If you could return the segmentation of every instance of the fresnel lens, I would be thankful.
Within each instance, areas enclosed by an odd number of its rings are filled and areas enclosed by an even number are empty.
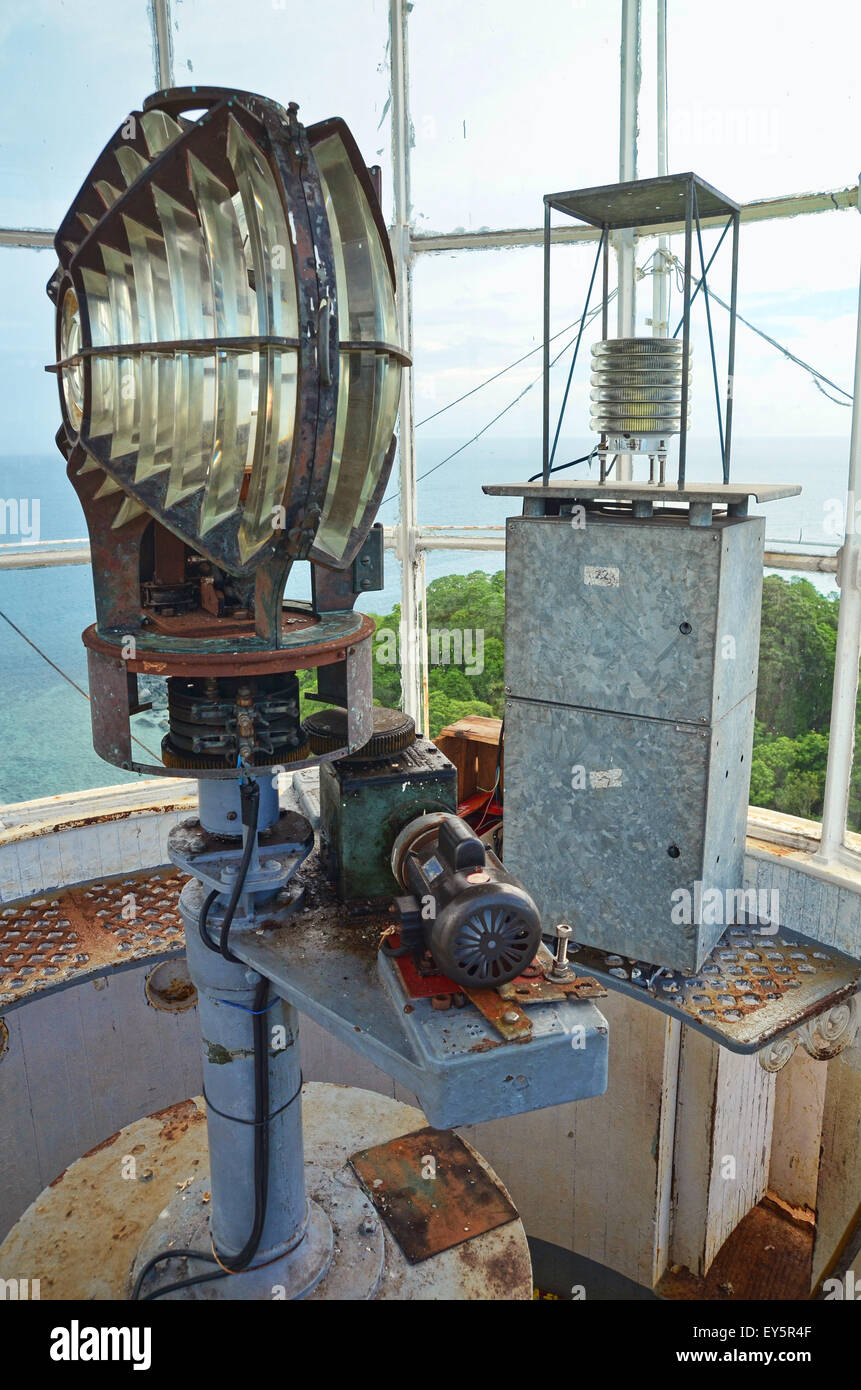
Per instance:
[[[206,779],[252,766],[311,760],[299,722],[295,671],[319,667],[318,695],[349,712],[346,748],[361,746],[371,734],[370,621],[352,611],[358,591],[372,587],[380,556],[380,528],[370,529],[391,469],[403,354],[398,345],[393,264],[375,187],[346,125],[338,118],[304,129],[291,107],[234,90],[193,88],[157,93],[125,119],[94,165],[57,233],[58,268],[47,289],[57,308],[57,363],[63,424],[57,439],[88,520],[98,620],[87,632],[95,747],[111,763],[152,772],[193,768]],[[161,750],[166,767],[142,767],[133,756],[129,719],[137,707],[137,673],[168,676],[170,730]],[[282,593],[293,560],[312,563],[313,603],[285,607]]]

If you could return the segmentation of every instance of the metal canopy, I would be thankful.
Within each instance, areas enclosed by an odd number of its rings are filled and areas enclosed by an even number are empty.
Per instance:
[[[544,195],[547,206],[595,226],[616,229],[648,226],[655,227],[684,221],[689,193],[695,191],[700,218],[727,217],[740,211],[740,205],[722,194],[694,173],[690,172],[598,187]]]

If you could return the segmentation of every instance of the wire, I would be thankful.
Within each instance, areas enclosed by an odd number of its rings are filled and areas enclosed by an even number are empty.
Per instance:
[[[240,863],[236,877],[219,930],[219,942],[217,947],[208,934],[207,923],[209,912],[216,898],[220,896],[219,890],[213,890],[204,901],[198,919],[198,931],[203,944],[209,949],[217,952],[229,961],[238,962],[238,958],[229,951],[228,936],[238,902],[244,888],[256,842],[256,836],[259,814],[259,784],[253,780],[240,783],[243,823],[246,827],[247,834]]]
[[[523,398],[543,377],[543,372],[537,376],[489,422],[466,442],[429,469],[417,476],[416,482],[426,479],[474,443]],[[551,368],[556,364],[576,340],[572,337],[551,362]],[[382,500],[380,506],[397,499],[400,494],[400,488]],[[587,315],[586,323],[590,323],[602,310],[602,306],[598,306]],[[608,303],[617,295],[615,290],[608,295]]]
[[[485,821],[495,793],[500,783],[501,769],[501,762],[505,722],[504,717],[501,722],[496,755],[495,778],[474,833],[478,835]],[[500,805],[504,799],[500,797]]]
[[[269,1167],[269,1071],[265,1007],[269,986],[268,980],[262,978],[255,992],[253,1026],[255,1104],[254,1165],[255,1212],[252,1229],[244,1247],[231,1261],[230,1273],[237,1273],[248,1267],[258,1249],[266,1216]]]
[[[543,347],[543,342],[538,344],[520,357],[481,382],[481,383],[445,405],[435,412],[417,423],[413,428],[418,429],[464,401],[494,382],[536,353],[541,351]],[[553,342],[577,326],[577,319],[550,337],[549,341]]]
[[[809,373],[814,379],[815,384],[821,389],[820,382],[831,387],[841,395],[847,398],[845,402],[841,401],[833,401],[833,403],[850,405],[854,399],[853,395],[813,367],[737,312],[737,319],[777,350],[789,360]],[[676,271],[677,286],[681,291],[680,277],[683,273],[683,267],[678,257],[670,256]],[[730,313],[730,306],[711,289],[708,296]],[[827,397],[828,392],[822,391]]]
[[[263,977],[256,987],[253,1006],[245,1011],[252,1015],[254,1084],[254,1120],[249,1122],[228,1116],[223,1118],[254,1125],[254,1217],[251,1231],[245,1244],[227,1267],[214,1249],[212,1254],[192,1250],[165,1252],[148,1263],[138,1277],[132,1297],[137,1299],[144,1276],[156,1263],[179,1253],[217,1264],[218,1272],[197,1275],[165,1286],[146,1296],[149,1301],[194,1285],[241,1272],[248,1267],[258,1250],[266,1218],[270,1153],[269,1074],[266,1015],[270,1006],[267,1002],[270,983]],[[198,918],[198,931],[204,946],[230,961],[239,963],[239,958],[229,951],[228,939],[236,908],[245,886],[257,838],[260,790],[258,781],[250,779],[240,781],[242,821],[247,833],[236,878],[220,925],[218,946],[214,943],[206,928],[209,912],[220,891],[212,890],[205,899]],[[288,1105],[292,1103],[301,1091],[301,1086]]]
[[[91,697],[80,685],[47,656],[45,652],[34,642],[11,620],[6,613],[0,610],[0,616],[36,653],[91,704]],[[160,762],[160,757],[134,735],[130,735],[132,741],[140,747],[151,757]]]
[[[208,932],[206,924],[209,912],[215,900],[219,895],[219,890],[215,889],[211,891],[204,901],[198,919],[198,931],[203,944],[211,951],[220,955],[221,951],[219,946],[214,943]]]
[[[131,1301],[139,1301],[143,1283],[148,1273],[160,1263],[171,1259],[182,1258],[194,1258],[210,1263],[217,1263],[210,1253],[184,1248],[179,1248],[161,1252],[147,1261],[137,1276],[131,1295]],[[220,1273],[213,1272],[196,1276],[161,1288],[145,1295],[143,1301],[149,1301],[174,1290],[224,1276]]]
[[[584,462],[591,462],[594,458],[597,452],[597,445],[589,454],[565,463],[558,464],[550,467],[547,473],[551,474],[577,465]],[[543,470],[528,479],[529,482],[533,482],[543,478]]]

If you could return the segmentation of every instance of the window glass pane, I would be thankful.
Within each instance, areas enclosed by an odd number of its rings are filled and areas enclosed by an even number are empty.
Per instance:
[[[482,482],[521,480],[540,469],[541,352],[484,386],[496,373],[540,344],[542,255],[538,248],[419,256],[415,274],[416,402],[420,524],[498,527],[520,508],[517,501],[482,496]],[[733,477],[802,485],[802,496],[764,507],[769,549],[835,553],[842,521],[851,411],[825,398],[807,373],[746,327],[738,326]],[[812,819],[821,819],[838,609],[832,573],[766,573],[763,613],[763,638],[751,802]],[[743,227],[739,297],[744,316],[848,391],[852,384],[858,273],[853,214],[834,213],[784,225]],[[716,479],[720,461],[704,306],[700,300],[694,308],[694,419],[689,444],[690,476]],[[553,350],[575,338],[594,256],[592,247],[554,248],[551,333],[561,333]],[[598,333],[598,320],[585,334],[559,444],[559,459],[579,458],[595,442],[588,432],[588,348]],[[470,557],[429,552],[429,577],[477,566]],[[552,373],[551,428],[555,427],[571,354],[570,347]],[[649,275],[639,282],[639,331],[652,310]],[[718,351],[726,351],[726,311],[712,306]],[[728,299],[728,265],[720,276],[715,261],[714,290]],[[479,558],[480,568],[502,568],[503,555],[489,551]],[[637,263],[648,270],[654,242],[642,242]],[[448,411],[435,413],[469,391],[475,392]],[[485,434],[468,442],[498,416]]]
[[[383,165],[383,209],[387,220],[391,219],[390,143],[388,109],[388,7],[385,0],[365,0],[358,6],[347,0],[329,0],[323,8],[297,5],[291,0],[243,0],[240,13],[235,0],[185,0],[173,6],[175,78],[177,85],[228,85],[260,93],[286,105],[292,100],[299,104],[299,118],[305,126],[335,115],[345,118],[366,163]]]
[[[102,761],[93,750],[89,703],[0,618],[0,741],[4,750],[0,766],[0,804],[56,795],[61,793],[140,780]],[[80,634],[95,618],[91,569],[88,565],[0,572],[0,609],[58,666],[86,691],[87,687],[87,662]],[[135,720],[135,734],[157,754],[162,735],[153,714]],[[152,761],[139,746],[135,751],[142,761]],[[149,727],[141,728],[142,720],[150,720]]]
[[[742,226],[740,235],[738,313],[780,346],[768,342],[746,323],[738,322],[736,346],[731,477],[741,481],[785,482],[802,486],[801,496],[758,507],[766,517],[766,537],[776,545],[836,549],[841,538],[839,525],[848,467],[851,412],[848,392],[852,391],[858,300],[859,248],[855,213],[834,213]],[[693,481],[720,477],[720,453],[705,307],[700,293],[692,312],[693,367],[691,436],[688,453],[688,475]],[[720,386],[725,389],[729,313],[714,300],[711,307]],[[729,303],[730,261],[727,238],[709,274],[709,286],[725,303]],[[818,386],[812,375],[787,357],[781,347],[816,369],[832,383]],[[674,283],[670,319],[674,329],[680,317],[680,292]],[[706,261],[717,240],[717,232],[703,233]],[[642,264],[654,242],[642,242],[637,261]],[[640,290],[641,309],[648,314],[651,295]],[[672,252],[682,255],[681,238],[673,238]]]
[[[527,7],[509,0],[416,0],[409,17],[410,107],[415,139],[411,171],[411,190],[417,231],[537,226],[543,219],[542,197],[546,192],[610,182],[617,176],[620,18],[618,5],[537,0]]]
[[[74,491],[65,477],[65,462],[54,441],[61,418],[56,376],[45,372],[44,365],[54,360],[54,307],[44,290],[57,262],[52,251],[0,248],[0,369],[4,386],[4,436],[0,455],[0,498],[17,502],[13,513],[7,506],[0,516],[0,544],[86,536],[86,525]]]
[[[155,86],[151,23],[146,0],[126,0],[120,9],[108,0],[79,0],[61,5],[52,0],[31,0],[28,4],[5,5],[0,53],[0,136],[3,176],[0,186],[0,225],[57,227],[100,149],[130,109],[136,108]]]
[[[4,383],[5,428],[0,465],[0,547],[86,537],[86,525],[76,496],[66,477],[64,461],[53,440],[60,420],[56,378],[42,369],[54,357],[53,308],[43,289],[55,266],[53,252],[2,248],[0,254],[0,369]],[[86,701],[0,618],[0,741],[4,750],[0,773],[0,804],[135,779],[103,762],[92,750],[89,707]],[[0,609],[66,673],[87,690],[86,655],[79,635],[94,618],[92,575],[88,565],[46,569],[0,570]],[[157,750],[161,733],[137,735]]]
[[[741,228],[738,312],[781,348],[739,322],[736,341],[732,478],[742,481],[785,482],[802,486],[802,495],[765,506],[768,542],[787,547],[836,549],[840,541],[851,419],[848,397],[853,381],[859,266],[856,214],[838,212]],[[414,274],[416,433],[421,524],[499,524],[509,503],[482,495],[482,482],[521,480],[541,470],[541,371],[542,251],[538,247],[419,255]],[[551,373],[551,443],[555,431],[595,255],[595,244],[553,247],[551,309],[552,359],[559,358]],[[701,293],[692,310],[693,373],[687,476],[692,480],[720,479],[720,454],[705,304]],[[554,462],[578,459],[598,442],[589,427],[590,347],[600,336],[600,313],[584,331]],[[650,333],[655,240],[643,238],[638,247],[637,332]],[[723,412],[728,340],[728,312],[713,297],[711,310]],[[708,282],[714,294],[729,303],[729,236],[716,257]],[[680,317],[681,293],[673,276],[669,319],[674,330]],[[820,390],[810,373],[786,357],[783,347],[829,379]],[[397,507],[394,483],[380,515],[389,524]],[[717,243],[718,231],[703,232],[706,261]],[[678,447],[672,444],[667,476],[675,477]],[[595,478],[595,464],[578,464],[577,475]],[[635,476],[648,477],[647,461],[635,460]],[[609,332],[616,335],[616,305],[610,304]],[[670,249],[680,256],[682,238],[674,237]],[[610,289],[615,290],[615,258],[611,256]]]
[[[483,483],[521,481],[541,470],[542,390],[542,301],[543,253],[539,247],[419,255],[414,272],[414,331],[416,438],[421,525],[502,526],[506,516],[520,509],[516,500],[484,496]],[[551,415],[555,426],[597,247],[587,245],[553,248],[552,357],[562,354],[552,372]],[[588,348],[600,326],[600,315],[583,337],[557,458],[573,459],[588,453],[595,441],[589,437]],[[392,499],[381,508],[381,519],[389,523],[398,503]]]
[[[763,589],[762,621],[755,733],[751,767],[750,805],[758,806],[821,822],[828,746],[839,599],[833,576],[766,571]]]
[[[692,169],[731,198],[744,201],[777,194],[852,185],[858,174],[858,105],[857,56],[861,42],[861,9],[842,0],[823,0],[813,9],[803,0],[785,0],[778,6],[727,0],[706,18],[701,0],[675,0],[668,8],[668,134],[670,170]]]

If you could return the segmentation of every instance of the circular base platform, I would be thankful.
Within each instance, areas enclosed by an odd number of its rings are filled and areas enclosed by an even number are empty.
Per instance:
[[[203,1101],[189,1100],[133,1123],[70,1166],[29,1206],[0,1247],[0,1278],[40,1278],[42,1299],[94,1300],[129,1298],[132,1268],[162,1246],[152,1240],[163,1211],[174,1243],[207,1250],[205,1212],[207,1201],[207,1142]],[[411,1265],[366,1198],[348,1161],[349,1155],[422,1128],[427,1123],[420,1110],[369,1091],[309,1082],[302,1088],[307,1195],[332,1226],[333,1258],[314,1287],[310,1271],[305,1296],[312,1299],[457,1300],[515,1300],[531,1298],[531,1267],[523,1224],[515,1220]],[[202,1297],[279,1299],[295,1296],[277,1275],[282,1263],[195,1287]],[[213,1267],[178,1260],[156,1282],[167,1283]],[[176,1240],[176,1206],[186,1211],[189,1230]],[[237,1280],[261,1280],[259,1291],[242,1292]],[[488,1174],[491,1168],[475,1155]]]

